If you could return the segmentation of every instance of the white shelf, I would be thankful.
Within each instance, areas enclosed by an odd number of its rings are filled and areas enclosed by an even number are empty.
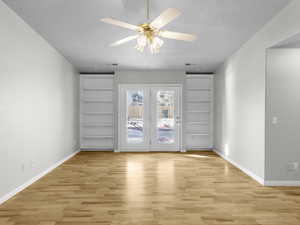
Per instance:
[[[186,79],[209,79],[211,78],[213,74],[186,74]]]
[[[83,91],[113,91],[113,88],[83,88]]]
[[[85,79],[94,79],[92,80],[99,79],[112,79],[114,78],[114,74],[82,74],[81,77]]]
[[[112,127],[115,125],[112,123],[84,123],[80,125],[83,127]]]
[[[114,113],[112,112],[85,112],[81,114],[85,115],[114,115]]]
[[[210,113],[210,111],[186,111],[186,113]]]
[[[82,100],[83,102],[90,103],[113,103],[113,101],[111,100]]]
[[[211,101],[209,100],[204,101],[194,100],[187,100],[187,103],[211,103]]]
[[[207,125],[210,123],[206,122],[186,122],[186,124],[193,125]]]
[[[104,135],[100,135],[98,136],[83,136],[83,139],[112,139],[115,137],[113,136]]]
[[[211,134],[207,133],[196,133],[188,132],[185,134],[192,136],[208,136]]]
[[[187,88],[187,91],[211,91],[211,89],[207,89],[195,88]]]

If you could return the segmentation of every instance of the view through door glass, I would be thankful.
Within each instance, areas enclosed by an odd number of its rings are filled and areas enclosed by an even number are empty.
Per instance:
[[[175,107],[174,100],[174,95],[175,95],[174,91],[158,91],[156,96],[157,108],[157,142],[160,144],[173,144],[175,141],[175,121],[174,116],[175,112],[174,107]]]
[[[144,142],[144,92],[141,90],[127,90],[127,143],[130,144],[139,144]]]

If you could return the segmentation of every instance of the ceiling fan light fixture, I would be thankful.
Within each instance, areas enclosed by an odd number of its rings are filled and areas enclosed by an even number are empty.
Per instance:
[[[140,25],[141,30],[138,32],[140,33],[137,38],[137,43],[135,47],[135,48],[141,52],[143,52],[146,46],[148,46],[150,51],[152,54],[157,53],[158,53],[164,42],[163,41],[163,40],[158,37],[159,32],[153,28],[148,24],[144,24]]]
[[[140,34],[137,39],[137,43],[135,47],[138,51],[143,52],[145,47],[147,46],[147,42],[148,42],[147,38],[144,34]]]
[[[135,47],[138,51],[143,52],[146,46],[148,46],[152,54],[159,53],[160,48],[163,46],[164,42],[163,40],[156,36],[150,36],[143,33],[137,37],[137,43]]]
[[[149,43],[150,52],[153,54],[155,53],[159,53],[161,47],[163,46],[164,42],[163,40],[157,37],[154,37],[152,41],[150,42],[152,43]]]

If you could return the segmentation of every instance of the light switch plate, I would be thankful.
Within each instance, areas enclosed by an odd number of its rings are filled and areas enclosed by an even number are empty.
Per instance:
[[[272,117],[272,124],[274,124],[274,125],[278,123],[278,117]]]
[[[299,163],[297,162],[291,162],[289,163],[288,164],[288,171],[298,171],[299,165]]]

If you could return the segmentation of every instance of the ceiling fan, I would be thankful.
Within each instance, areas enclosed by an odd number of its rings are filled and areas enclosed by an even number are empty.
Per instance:
[[[137,32],[139,34],[135,35],[129,36],[125,38],[111,44],[111,46],[117,46],[136,39],[137,41],[135,48],[143,53],[145,47],[148,46],[152,54],[154,53],[158,53],[164,42],[160,37],[185,41],[193,41],[197,38],[195,35],[183,33],[169,31],[165,30],[160,30],[165,26],[179,16],[181,13],[178,9],[170,8],[166,10],[159,16],[151,22],[147,22],[139,25],[134,25],[124,22],[110,18],[105,18],[101,19],[102,22],[118,26],[132,30]],[[150,19],[150,13],[149,0],[146,0],[147,4],[147,21],[151,20]]]

